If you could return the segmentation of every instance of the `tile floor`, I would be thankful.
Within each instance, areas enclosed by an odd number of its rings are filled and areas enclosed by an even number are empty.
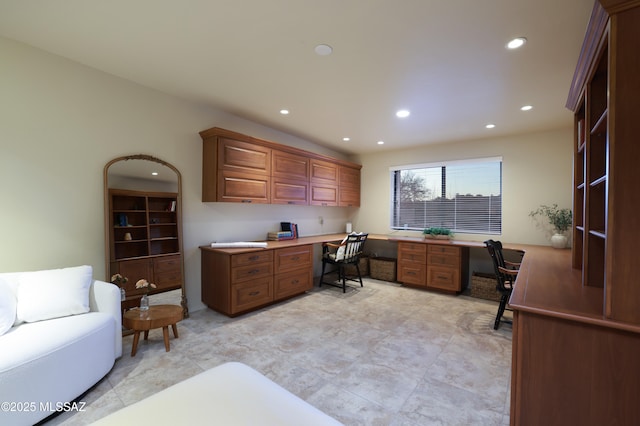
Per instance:
[[[454,296],[406,288],[399,285],[365,278],[364,288],[350,288],[344,296],[341,289],[326,286],[290,300],[234,319],[228,318],[209,309],[192,312],[191,316],[178,324],[180,338],[171,340],[171,352],[165,353],[161,330],[152,330],[147,341],[141,341],[135,358],[130,357],[132,335],[123,338],[123,357],[117,361],[112,371],[80,400],[87,403],[84,412],[63,414],[47,421],[48,425],[84,425],[202,371],[228,361],[244,362],[295,394],[347,425],[507,425],[509,421],[509,396],[511,353],[511,325],[502,325],[498,331],[491,329],[498,303],[462,296]]]

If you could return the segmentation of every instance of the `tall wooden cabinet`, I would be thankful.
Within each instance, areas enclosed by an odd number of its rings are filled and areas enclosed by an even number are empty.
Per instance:
[[[157,285],[156,292],[182,288],[182,266],[180,248],[179,206],[176,193],[130,191],[132,190],[109,189],[110,240],[110,276],[118,272],[129,279],[128,283],[124,286],[127,296],[141,296],[141,291],[135,289],[135,283],[140,279],[145,279]]]
[[[640,4],[636,1],[602,1],[607,10],[596,4],[567,104],[575,113],[574,198],[573,267],[582,270],[583,286],[602,288],[604,316],[613,320],[640,324],[640,285],[636,285],[638,273],[634,267],[637,258],[636,249],[640,226],[638,211],[640,207],[640,192],[634,188],[640,181],[640,169],[637,163],[640,153],[640,39]]]
[[[518,275],[510,303],[514,313],[511,400],[511,425],[632,425],[640,424],[640,363],[640,286],[636,248],[640,237],[640,192],[635,188],[640,181],[640,135],[640,2],[625,0],[601,0],[595,4],[566,106],[575,112],[574,169],[574,220],[572,253],[541,247],[527,248]]]

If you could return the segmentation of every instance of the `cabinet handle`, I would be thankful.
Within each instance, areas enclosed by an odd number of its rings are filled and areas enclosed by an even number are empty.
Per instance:
[[[408,272],[407,271],[407,275],[416,275],[416,272],[412,271]]]
[[[292,257],[293,262],[294,261],[298,261],[299,260],[299,256],[294,256],[296,257]]]
[[[292,205],[296,203],[292,201],[288,201],[288,204]]]
[[[243,201],[242,199],[242,203],[250,203],[253,201],[251,200],[244,199]]]
[[[438,275],[437,278],[440,279],[444,280],[448,279],[448,276],[440,275]]]
[[[294,284],[298,284],[299,282],[299,280],[297,279],[294,280],[293,279],[291,283]]]
[[[260,272],[260,270],[259,269],[255,269],[250,271],[249,270],[248,274],[255,274]]]
[[[259,257],[260,256],[257,255],[249,257],[250,262],[251,261],[254,261],[259,259]]]
[[[260,294],[260,292],[258,291],[253,291],[255,292],[251,292],[250,291],[249,296],[255,296]]]

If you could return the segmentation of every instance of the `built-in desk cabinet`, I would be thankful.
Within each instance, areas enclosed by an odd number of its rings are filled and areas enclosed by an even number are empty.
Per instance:
[[[249,203],[356,207],[360,205],[360,165],[340,160],[218,128],[214,128],[200,132],[203,142],[203,163],[202,202],[228,202]]]
[[[312,270],[313,245],[309,244],[283,248],[251,251],[236,250],[216,250],[201,246],[201,284],[202,300],[208,307],[229,316],[235,316],[305,292],[313,287]]]
[[[465,286],[465,280],[468,274],[468,248],[439,243],[415,242],[398,242],[398,249],[397,280],[405,285],[457,293],[462,291]]]

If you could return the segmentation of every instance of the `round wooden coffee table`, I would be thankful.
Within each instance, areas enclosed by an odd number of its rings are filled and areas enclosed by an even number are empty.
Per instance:
[[[178,338],[177,323],[183,319],[183,307],[176,305],[151,305],[147,311],[141,311],[138,307],[127,311],[123,314],[123,325],[135,332],[132,346],[131,357],[135,356],[141,331],[144,331],[144,340],[148,339],[149,330],[159,328],[163,328],[163,333],[166,352],[170,351],[168,326],[172,327],[174,338]]]

